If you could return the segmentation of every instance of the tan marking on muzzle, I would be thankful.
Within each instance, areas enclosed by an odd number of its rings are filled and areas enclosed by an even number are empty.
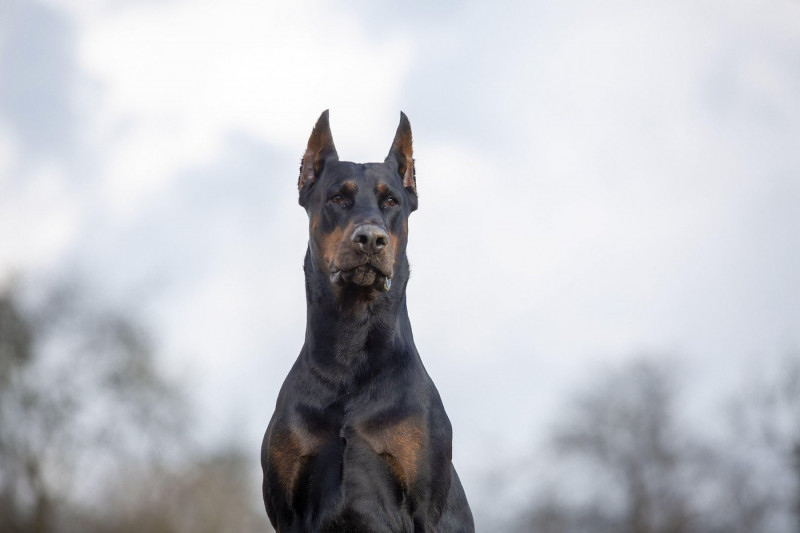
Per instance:
[[[325,269],[329,269],[335,264],[346,235],[349,235],[348,230],[337,227],[330,233],[321,235],[318,244],[324,265]]]

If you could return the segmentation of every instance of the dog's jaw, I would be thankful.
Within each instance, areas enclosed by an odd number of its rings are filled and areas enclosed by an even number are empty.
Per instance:
[[[389,276],[368,265],[363,265],[349,271],[335,270],[330,274],[330,280],[333,285],[340,287],[350,283],[364,287],[372,287],[381,292],[389,292],[393,279]]]

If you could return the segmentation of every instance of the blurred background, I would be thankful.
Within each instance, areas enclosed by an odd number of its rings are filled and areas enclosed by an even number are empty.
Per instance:
[[[414,130],[420,207],[410,220],[408,303],[417,345],[454,425],[454,458],[481,531],[681,533],[696,532],[800,532],[800,3],[794,0],[422,2],[215,0],[0,0],[0,532],[252,532],[270,530],[260,499],[259,447],[281,383],[302,346],[305,315],[302,263],[308,222],[296,199],[297,165],[314,122],[327,107],[341,159],[379,162],[387,153],[402,109]]]

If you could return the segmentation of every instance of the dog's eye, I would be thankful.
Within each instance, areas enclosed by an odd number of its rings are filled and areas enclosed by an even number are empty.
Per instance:
[[[337,194],[337,195],[332,196],[330,199],[331,202],[335,204],[341,204],[345,201],[342,195]]]
[[[398,201],[395,197],[389,196],[384,201],[384,206],[387,207],[394,207],[400,204],[399,203]]]

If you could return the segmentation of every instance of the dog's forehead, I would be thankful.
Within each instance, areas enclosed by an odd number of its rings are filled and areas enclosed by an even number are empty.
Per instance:
[[[368,178],[378,183],[382,183],[393,184],[393,181],[399,181],[399,175],[387,163],[368,163],[364,165],[365,169],[365,173]]]
[[[351,181],[355,181],[357,185],[363,184],[374,187],[380,184],[384,184],[392,186],[397,186],[400,182],[400,178],[396,171],[389,165],[385,163],[357,163],[346,161],[339,161],[327,169],[326,172],[330,185],[334,186]],[[357,188],[361,189],[362,185]]]

